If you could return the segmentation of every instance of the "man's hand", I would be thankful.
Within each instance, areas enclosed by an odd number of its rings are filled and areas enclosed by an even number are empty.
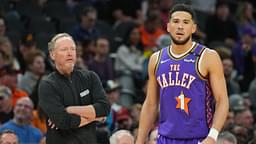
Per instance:
[[[199,144],[216,144],[216,141],[212,138],[208,136],[209,137],[207,137]]]
[[[75,106],[68,106],[67,108],[66,106],[66,111],[71,114],[76,114],[77,115],[76,111],[79,109],[82,109]],[[104,122],[106,119],[106,117],[99,117],[92,119],[88,117],[79,115],[80,116],[88,120],[89,121],[95,121]]]
[[[71,114],[75,114],[74,111],[74,107],[70,106],[69,106],[65,108],[67,112]]]

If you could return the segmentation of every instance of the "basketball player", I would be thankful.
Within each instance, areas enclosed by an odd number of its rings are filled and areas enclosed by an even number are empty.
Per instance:
[[[168,47],[162,49],[151,56],[148,71],[149,75],[148,90],[147,96],[142,109],[138,134],[136,144],[144,144],[157,113],[159,107],[160,109],[160,114],[157,144],[196,144],[200,143],[207,144],[214,144],[227,116],[229,106],[222,65],[220,58],[216,52],[196,42],[192,41],[192,34],[196,31],[197,27],[195,19],[195,13],[189,6],[182,4],[176,4],[169,13],[169,21],[167,24],[167,30],[170,34],[173,43]]]

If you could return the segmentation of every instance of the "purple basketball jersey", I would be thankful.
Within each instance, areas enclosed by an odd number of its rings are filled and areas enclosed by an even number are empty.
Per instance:
[[[211,92],[208,79],[203,77],[198,70],[198,62],[202,53],[205,49],[202,45],[195,43],[193,47],[185,54],[179,58],[175,58],[170,52],[170,48],[168,47],[164,48],[161,50],[155,74],[160,88],[160,109],[159,130],[159,134],[165,137],[173,139],[182,139],[203,138],[207,136],[212,122],[213,114],[214,103],[214,99]]]

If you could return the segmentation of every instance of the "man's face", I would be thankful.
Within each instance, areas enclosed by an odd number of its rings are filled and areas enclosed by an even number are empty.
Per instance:
[[[18,139],[16,135],[12,133],[5,133],[1,136],[0,143],[3,144],[18,144]]]
[[[94,27],[95,24],[97,20],[97,13],[92,11],[92,12],[87,13],[87,15],[85,15],[81,16],[81,23],[82,27],[88,28],[89,29],[93,27]]]
[[[0,96],[0,112],[3,112],[11,105],[10,98],[4,97],[6,96]]]
[[[12,73],[7,73],[0,77],[0,84],[4,85],[10,88],[11,90],[16,89],[17,85],[17,74],[14,72],[10,72]]]
[[[59,39],[58,39],[55,44],[55,48],[51,51],[51,57],[52,59],[55,63],[56,67],[60,69],[65,71],[66,70],[70,71],[74,66],[76,63],[76,47],[74,42],[71,38],[67,37],[63,37]]]
[[[182,45],[186,43],[191,39],[192,35],[196,30],[196,25],[192,19],[192,16],[187,12],[179,11],[177,11],[173,13],[170,19],[168,24],[167,25],[167,30],[170,34],[171,37],[174,44],[178,44],[178,45],[182,44]]]
[[[41,56],[36,56],[34,59],[33,63],[30,65],[30,67],[33,73],[37,74],[38,75],[42,75],[45,71],[45,67],[44,58]]]
[[[103,55],[104,56],[108,54],[109,50],[109,43],[107,39],[99,38],[101,39],[98,39],[96,43],[96,47],[97,51],[96,51],[99,55]]]
[[[22,98],[18,100],[14,108],[14,115],[16,116],[13,116],[17,119],[30,121],[32,116],[33,106],[32,102],[28,99],[30,98]]]
[[[233,63],[231,59],[225,59],[221,62],[223,63],[224,75],[226,76],[230,76],[233,70]]]
[[[239,124],[247,128],[252,128],[253,126],[253,120],[254,122],[253,116],[250,110],[245,110],[247,111],[244,111],[240,113],[235,116],[235,123],[238,124]]]

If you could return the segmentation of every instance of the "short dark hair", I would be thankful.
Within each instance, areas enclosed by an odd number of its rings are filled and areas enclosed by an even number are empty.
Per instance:
[[[195,12],[190,5],[184,4],[176,4],[176,6],[175,4],[169,12],[169,19],[171,19],[172,14],[177,11],[182,11],[187,12],[191,15],[192,19],[194,22],[195,24],[197,21],[197,20]]]

